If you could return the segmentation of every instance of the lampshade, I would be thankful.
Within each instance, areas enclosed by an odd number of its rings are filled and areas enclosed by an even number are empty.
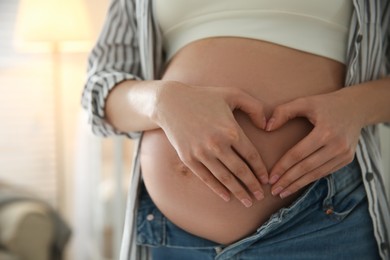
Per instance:
[[[91,34],[89,20],[83,0],[21,0],[20,3],[17,18],[15,39],[16,38],[17,44],[29,42],[53,42],[57,43],[71,41],[81,41],[90,40]]]

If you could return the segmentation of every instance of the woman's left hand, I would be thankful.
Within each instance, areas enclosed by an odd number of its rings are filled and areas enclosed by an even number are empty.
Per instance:
[[[357,100],[353,100],[350,96],[342,94],[345,92],[340,90],[331,93],[299,98],[290,102],[277,106],[267,124],[266,131],[272,131],[278,129],[288,121],[297,117],[303,117],[308,119],[312,123],[314,127],[310,133],[286,153],[274,166],[270,174],[270,184],[272,184],[272,193],[274,196],[278,195],[282,198],[286,197],[307,185],[337,170],[351,162],[353,160],[360,133],[364,123],[361,115],[358,110],[359,105]]]

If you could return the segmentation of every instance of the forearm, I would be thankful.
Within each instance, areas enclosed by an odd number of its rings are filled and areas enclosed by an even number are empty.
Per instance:
[[[382,79],[363,83],[358,85],[341,89],[339,92],[343,94],[342,96],[346,97],[344,102],[349,102],[354,107],[355,115],[359,117],[362,123],[362,126],[364,126],[381,123],[390,122],[390,77]]]
[[[144,81],[128,80],[120,83],[110,92],[107,98],[105,109],[105,119],[118,130],[125,132],[149,130],[159,128],[152,118],[155,108],[156,100],[159,90],[165,82],[161,81]]]

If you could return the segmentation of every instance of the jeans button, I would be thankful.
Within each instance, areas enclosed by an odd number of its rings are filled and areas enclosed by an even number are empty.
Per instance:
[[[332,215],[334,212],[333,208],[331,207],[327,208],[325,211],[326,215]]]
[[[152,214],[148,214],[146,217],[147,220],[150,221],[154,220],[154,215]]]
[[[221,248],[223,247],[215,247],[215,251],[217,254],[221,253],[223,249]]]

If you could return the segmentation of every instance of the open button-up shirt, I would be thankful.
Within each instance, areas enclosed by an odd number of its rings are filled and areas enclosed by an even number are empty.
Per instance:
[[[82,104],[88,113],[93,132],[101,136],[107,136],[115,134],[123,134],[139,140],[143,133],[135,132],[123,133],[116,130],[104,120],[104,110],[106,97],[111,89],[120,82],[128,79],[147,80],[155,79],[160,72],[163,64],[163,54],[161,34],[152,13],[151,0],[112,0],[110,8],[101,34],[89,57],[88,76],[82,98]],[[346,87],[390,76],[390,0],[353,0],[354,8],[350,26],[346,62]],[[383,259],[390,259],[390,212],[384,188],[377,125],[363,128],[357,148],[356,153],[360,166],[369,204],[369,211],[373,222],[374,232],[380,254]],[[149,259],[148,249],[135,245],[135,219],[137,204],[138,187],[141,180],[138,153],[138,148],[134,155],[132,178],[129,193],[120,260]]]

